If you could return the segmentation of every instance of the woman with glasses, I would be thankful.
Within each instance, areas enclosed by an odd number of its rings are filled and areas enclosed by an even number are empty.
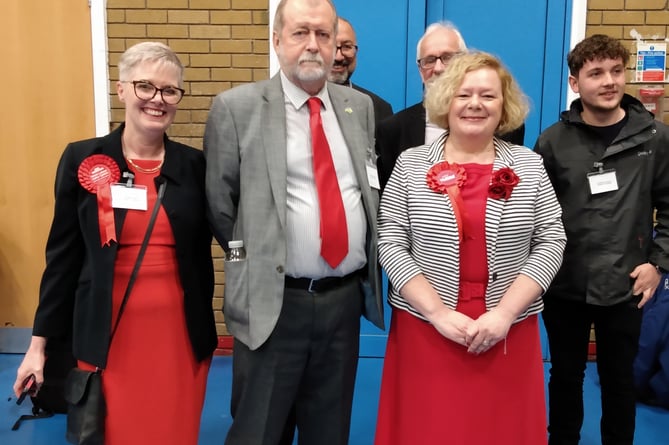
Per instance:
[[[168,139],[166,134],[183,96],[183,65],[170,47],[158,42],[142,42],[128,49],[119,60],[118,98],[125,106],[125,123],[106,136],[68,144],[56,172],[54,217],[46,247],[46,267],[42,279],[31,344],[19,368],[14,390],[19,395],[25,379],[33,373],[39,386],[42,382],[47,341],[72,334],[74,355],[79,367],[90,371],[100,367],[107,408],[105,445],[161,444],[196,445],[210,359],[217,342],[212,306],[214,284],[210,233],[206,219],[204,186],[205,162],[201,151]],[[116,321],[160,189],[162,198],[144,256],[117,325]]]
[[[498,59],[488,54],[473,52],[452,57],[446,69],[428,88],[424,103],[431,121],[446,131],[430,144],[410,148],[400,155],[381,198],[379,218],[379,259],[390,280],[389,302],[393,310],[384,365],[375,443],[379,445],[419,444],[424,445],[451,444],[539,445],[547,443],[543,368],[537,315],[544,306],[541,298],[560,266],[566,239],[561,220],[561,209],[540,157],[529,149],[500,140],[494,134],[518,127],[527,113],[527,104],[514,79]]]

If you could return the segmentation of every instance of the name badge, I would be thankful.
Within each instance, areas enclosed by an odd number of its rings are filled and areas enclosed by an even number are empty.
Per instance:
[[[368,181],[371,187],[378,190],[380,189],[380,182],[379,180],[377,167],[367,164],[366,166],[366,170]]]
[[[615,170],[608,170],[594,173],[590,173],[587,175],[589,183],[590,189],[591,194],[598,194],[618,190],[618,185]]]
[[[135,185],[130,187],[126,184],[120,183],[111,184],[112,208],[119,208],[146,211],[148,206],[147,189],[145,186]]]

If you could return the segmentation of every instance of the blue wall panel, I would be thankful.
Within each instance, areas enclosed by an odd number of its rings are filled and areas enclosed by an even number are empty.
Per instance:
[[[564,40],[561,35],[564,31],[566,19],[565,13],[567,0],[513,1],[479,0],[475,3],[441,0],[428,0],[428,22],[444,19],[452,21],[461,31],[469,48],[490,52],[500,57],[511,71],[530,101],[531,109],[526,124],[526,133],[525,144],[532,147],[541,129],[542,108],[552,101],[557,101],[557,105],[562,104],[557,94],[546,99],[545,74],[562,73],[562,62],[551,57],[558,52],[562,52]],[[560,92],[562,83],[557,79],[552,78],[550,92]]]

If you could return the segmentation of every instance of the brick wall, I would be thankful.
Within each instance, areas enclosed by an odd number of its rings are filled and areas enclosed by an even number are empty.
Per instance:
[[[112,98],[111,127],[115,128],[124,118],[122,105],[115,94],[118,77],[117,63],[120,56],[130,45],[147,40],[163,42],[176,51],[185,67],[185,88],[187,92],[181,103],[174,123],[168,131],[169,136],[175,140],[201,148],[205,123],[212,99],[216,94],[239,84],[251,82],[268,78],[269,73],[268,64],[269,42],[268,38],[269,0],[107,0],[107,27],[109,55],[110,90]],[[219,336],[227,334],[222,312],[224,278],[222,249],[215,242],[212,246],[216,276],[214,306]]]
[[[601,33],[623,40],[632,55],[628,69],[628,80],[633,79],[636,60],[636,48],[635,41],[630,34],[632,30],[636,30],[644,39],[650,42],[655,37],[660,41],[669,36],[669,1],[665,0],[589,0],[586,35]],[[663,113],[657,117],[669,125],[669,103],[666,86],[662,103]],[[638,91],[641,85],[628,82],[627,93],[638,97]]]

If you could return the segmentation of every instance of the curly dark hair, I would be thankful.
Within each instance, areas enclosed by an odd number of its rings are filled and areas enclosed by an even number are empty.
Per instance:
[[[603,34],[595,34],[579,42],[569,53],[567,57],[567,61],[571,76],[577,76],[579,72],[585,63],[592,60],[611,59],[616,59],[621,58],[625,67],[628,63],[630,55],[629,52],[619,40]]]

